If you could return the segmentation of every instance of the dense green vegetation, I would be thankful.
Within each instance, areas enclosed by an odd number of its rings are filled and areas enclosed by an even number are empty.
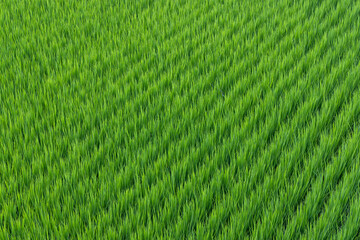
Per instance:
[[[349,0],[254,1],[124,0],[60,0],[56,1],[42,0],[2,0],[0,4],[0,239],[301,239],[360,239],[360,61],[360,2]]]

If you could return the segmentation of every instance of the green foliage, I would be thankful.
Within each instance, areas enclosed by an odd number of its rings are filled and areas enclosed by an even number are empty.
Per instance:
[[[66,0],[52,1],[45,0],[15,1],[0,1],[0,239],[293,239],[352,239],[360,237],[360,168],[359,128],[360,106],[360,2],[348,0],[297,1],[282,0],[249,1],[127,0],[83,1]]]

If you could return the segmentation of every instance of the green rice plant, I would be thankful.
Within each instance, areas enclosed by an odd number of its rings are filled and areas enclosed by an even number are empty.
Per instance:
[[[3,0],[0,6],[0,239],[269,239],[273,238],[354,239],[359,237],[358,209],[359,111],[359,4],[355,1],[344,0],[300,1],[245,1],[225,0],[213,1],[163,0],[49,1],[45,0],[11,1]]]

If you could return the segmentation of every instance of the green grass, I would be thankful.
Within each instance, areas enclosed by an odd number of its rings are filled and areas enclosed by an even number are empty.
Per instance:
[[[285,0],[245,1],[226,0],[220,1],[154,0],[124,1],[108,0],[102,1],[44,0],[16,1],[2,0],[0,4],[0,239],[360,239],[360,37],[360,2],[348,0],[294,1]]]

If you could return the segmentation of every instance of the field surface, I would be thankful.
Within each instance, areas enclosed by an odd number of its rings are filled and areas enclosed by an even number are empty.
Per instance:
[[[265,0],[261,1],[213,0],[77,0],[0,0],[0,239],[360,239],[360,1]]]

